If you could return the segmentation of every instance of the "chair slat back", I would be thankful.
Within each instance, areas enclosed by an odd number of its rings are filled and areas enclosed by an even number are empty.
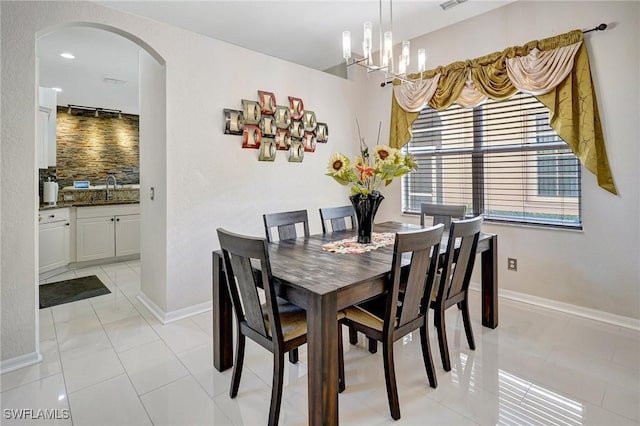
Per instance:
[[[278,312],[273,306],[277,305],[267,247],[266,239],[240,235],[218,228],[217,232],[224,259],[228,287],[238,322],[244,324],[266,338],[269,337],[258,292],[258,283],[262,283],[266,298],[266,312],[270,321],[272,338],[282,340],[282,334]],[[252,267],[252,259],[260,263],[261,271],[256,273]],[[257,280],[259,274],[259,282]]]
[[[310,236],[308,224],[308,215],[306,210],[300,210],[298,211],[282,212],[263,215],[266,237],[268,242],[272,242],[271,228],[277,227],[279,240],[297,239],[296,223],[297,225],[299,223],[303,225],[304,235],[306,237]]]
[[[346,205],[346,206],[323,208],[319,209],[323,232],[325,234],[329,232],[326,222],[330,220],[331,226],[331,231],[342,231],[354,228],[356,223],[355,212],[352,205]],[[350,218],[350,227],[347,227],[347,218]]]
[[[431,291],[434,281],[440,244],[444,227],[441,223],[433,227],[417,231],[396,233],[391,278],[392,286],[388,300],[387,313],[392,318],[396,318],[401,277],[407,276],[404,297],[399,318],[396,327],[400,327],[424,315],[428,307],[428,296]],[[408,275],[402,272],[402,258],[407,255],[411,257]]]
[[[440,223],[444,224],[445,230],[450,228],[452,219],[465,219],[466,206],[462,205],[445,205],[441,204],[421,203],[420,225],[425,225],[425,216],[433,217],[433,225]]]
[[[452,298],[468,290],[476,256],[476,250],[483,220],[482,215],[477,217],[465,220],[457,221],[452,221],[447,248],[444,258],[438,291],[438,300],[443,300]]]

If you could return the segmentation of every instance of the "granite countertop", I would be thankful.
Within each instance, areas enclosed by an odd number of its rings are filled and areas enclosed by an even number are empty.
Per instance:
[[[55,209],[59,208],[72,207],[78,207],[101,206],[109,205],[130,204],[139,204],[139,200],[96,200],[94,201],[77,201],[61,202],[54,206],[42,205],[39,207],[39,211],[43,211]]]

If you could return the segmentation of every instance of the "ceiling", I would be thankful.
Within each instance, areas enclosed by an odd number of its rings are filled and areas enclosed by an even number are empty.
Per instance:
[[[353,53],[361,53],[363,21],[372,21],[374,25],[374,50],[377,50],[380,2],[376,0],[342,0],[211,1],[97,1],[100,5],[145,17],[319,70],[325,70],[342,62],[342,31],[351,31]],[[58,105],[74,104],[115,109],[136,114],[138,110],[138,46],[121,37],[98,29],[80,28],[66,28],[38,39],[38,55],[40,59],[40,82],[42,87],[58,87],[63,90],[58,95]],[[445,0],[396,0],[392,3],[382,0],[383,26],[388,25],[389,6],[392,5],[394,39],[396,43],[422,35],[504,5],[516,0],[468,0],[446,11],[438,5]],[[69,61],[59,56],[64,50],[73,53],[77,58]],[[126,84],[105,83],[105,78],[124,80]]]

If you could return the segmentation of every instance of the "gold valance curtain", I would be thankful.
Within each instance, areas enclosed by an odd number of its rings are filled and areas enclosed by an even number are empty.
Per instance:
[[[568,33],[510,48],[475,59],[455,63],[424,72],[420,83],[401,84],[395,79],[392,100],[390,138],[390,146],[400,148],[411,140],[411,128],[421,109],[427,104],[437,110],[443,110],[456,103],[464,107],[477,106],[487,99],[504,100],[519,92],[532,94],[551,111],[550,125],[569,146],[585,167],[595,175],[600,186],[613,194],[617,194],[608,162],[595,94],[591,77],[589,61],[582,31],[575,30]],[[410,79],[419,79],[421,75],[413,74]]]

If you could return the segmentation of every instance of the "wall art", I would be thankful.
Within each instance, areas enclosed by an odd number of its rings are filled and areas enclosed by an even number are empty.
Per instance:
[[[317,124],[316,132],[317,142],[320,143],[327,143],[328,141],[328,128],[327,123],[323,123],[319,122]]]
[[[289,106],[277,105],[276,97],[273,92],[258,90],[258,100],[241,99],[242,109],[238,110],[227,108],[223,109],[224,117],[224,134],[242,135],[242,148],[259,150],[258,161],[275,161],[278,151],[288,151],[288,162],[302,162],[306,151],[312,153],[317,150],[317,143],[326,143],[328,139],[328,123],[317,123],[316,112],[305,110],[303,101],[300,97],[288,96]]]
[[[262,91],[258,91],[260,108],[262,114],[268,115],[272,115],[275,113],[276,105],[276,99],[274,94],[270,92]]]
[[[262,138],[260,148],[259,161],[275,161],[276,148],[275,145],[275,138],[266,138]]]
[[[227,134],[242,135],[244,125],[243,112],[241,111],[228,109],[224,109],[225,127],[224,133]]]
[[[244,123],[247,124],[258,125],[261,117],[261,112],[259,103],[256,101],[242,100],[244,120]]]
[[[252,125],[246,124],[243,131],[243,143],[242,148],[248,148],[259,149],[262,137],[261,136],[260,128],[256,125]]]
[[[304,148],[302,142],[293,140],[292,139],[289,153],[289,157],[288,162],[302,162],[304,158]]]

